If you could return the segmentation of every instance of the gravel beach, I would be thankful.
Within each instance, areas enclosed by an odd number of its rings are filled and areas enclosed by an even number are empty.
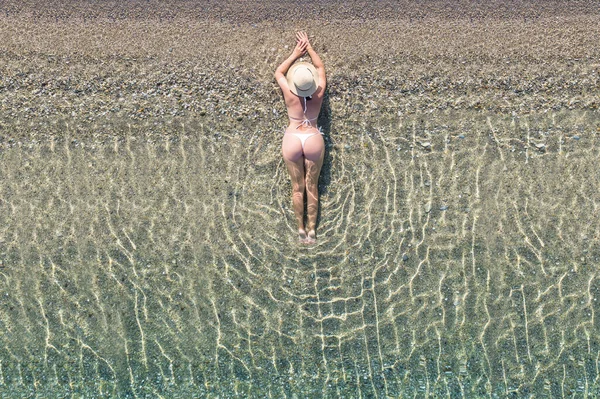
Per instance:
[[[597,110],[599,104],[600,4],[592,1],[531,1],[482,3],[475,1],[390,2],[305,2],[295,6],[282,1],[247,1],[241,2],[185,1],[163,4],[156,1],[101,2],[81,1],[20,2],[7,1],[0,10],[0,107],[1,146],[10,145],[9,140],[41,139],[47,135],[60,135],[55,123],[68,123],[82,140],[101,137],[107,130],[98,126],[112,126],[111,132],[120,132],[129,124],[157,133],[174,123],[236,124],[253,126],[270,122],[266,129],[281,123],[284,110],[272,72],[291,50],[295,30],[307,30],[327,67],[329,81],[327,117],[334,121],[358,117],[371,123],[390,123],[400,114],[470,109],[502,113],[525,113],[564,109]]]

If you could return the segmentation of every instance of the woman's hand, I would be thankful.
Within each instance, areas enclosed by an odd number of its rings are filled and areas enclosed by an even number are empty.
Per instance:
[[[311,48],[311,44],[310,44],[308,36],[306,32],[303,32],[301,31],[296,33],[296,38],[297,42],[306,43],[306,48],[307,50]]]
[[[296,46],[293,51],[292,56],[296,59],[302,56],[306,53],[307,49],[308,42],[297,40],[297,42]]]

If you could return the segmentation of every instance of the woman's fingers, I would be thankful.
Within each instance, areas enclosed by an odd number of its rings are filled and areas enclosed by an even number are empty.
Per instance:
[[[298,50],[302,51],[303,53],[307,51],[307,49],[310,45],[310,44],[307,33],[302,31],[298,31],[300,32],[296,32],[296,37],[297,45]]]
[[[296,37],[297,41],[307,41],[308,43],[308,36],[306,32],[300,31],[296,33]]]
[[[306,32],[298,32],[300,37],[302,41],[307,42],[305,43],[310,44],[308,36]]]

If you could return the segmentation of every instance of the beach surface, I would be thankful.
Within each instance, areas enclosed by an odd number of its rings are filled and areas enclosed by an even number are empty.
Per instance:
[[[0,397],[407,397],[554,397],[599,395],[600,229],[598,210],[600,138],[600,3],[589,1],[444,2],[388,1],[366,2],[180,1],[164,4],[157,1],[8,1],[0,5],[0,276]],[[279,151],[286,118],[282,96],[272,74],[277,66],[292,52],[295,30],[306,30],[328,69],[327,94],[319,121],[325,134],[326,156],[319,184],[321,200],[317,246],[298,245],[289,178]]]

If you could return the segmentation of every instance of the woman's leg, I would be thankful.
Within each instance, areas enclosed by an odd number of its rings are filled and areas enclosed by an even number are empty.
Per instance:
[[[307,237],[304,228],[304,201],[305,181],[304,158],[301,143],[299,139],[290,134],[284,134],[282,145],[282,154],[291,178],[292,186],[292,202],[295,215],[297,222],[300,240],[305,240]]]
[[[320,173],[324,158],[325,148],[323,137],[321,134],[315,134],[306,140],[304,148],[304,164],[306,172],[306,176],[307,206],[308,221],[307,225],[308,235],[308,240],[314,242],[316,239],[316,223],[318,211],[319,196],[318,189],[318,182]]]

